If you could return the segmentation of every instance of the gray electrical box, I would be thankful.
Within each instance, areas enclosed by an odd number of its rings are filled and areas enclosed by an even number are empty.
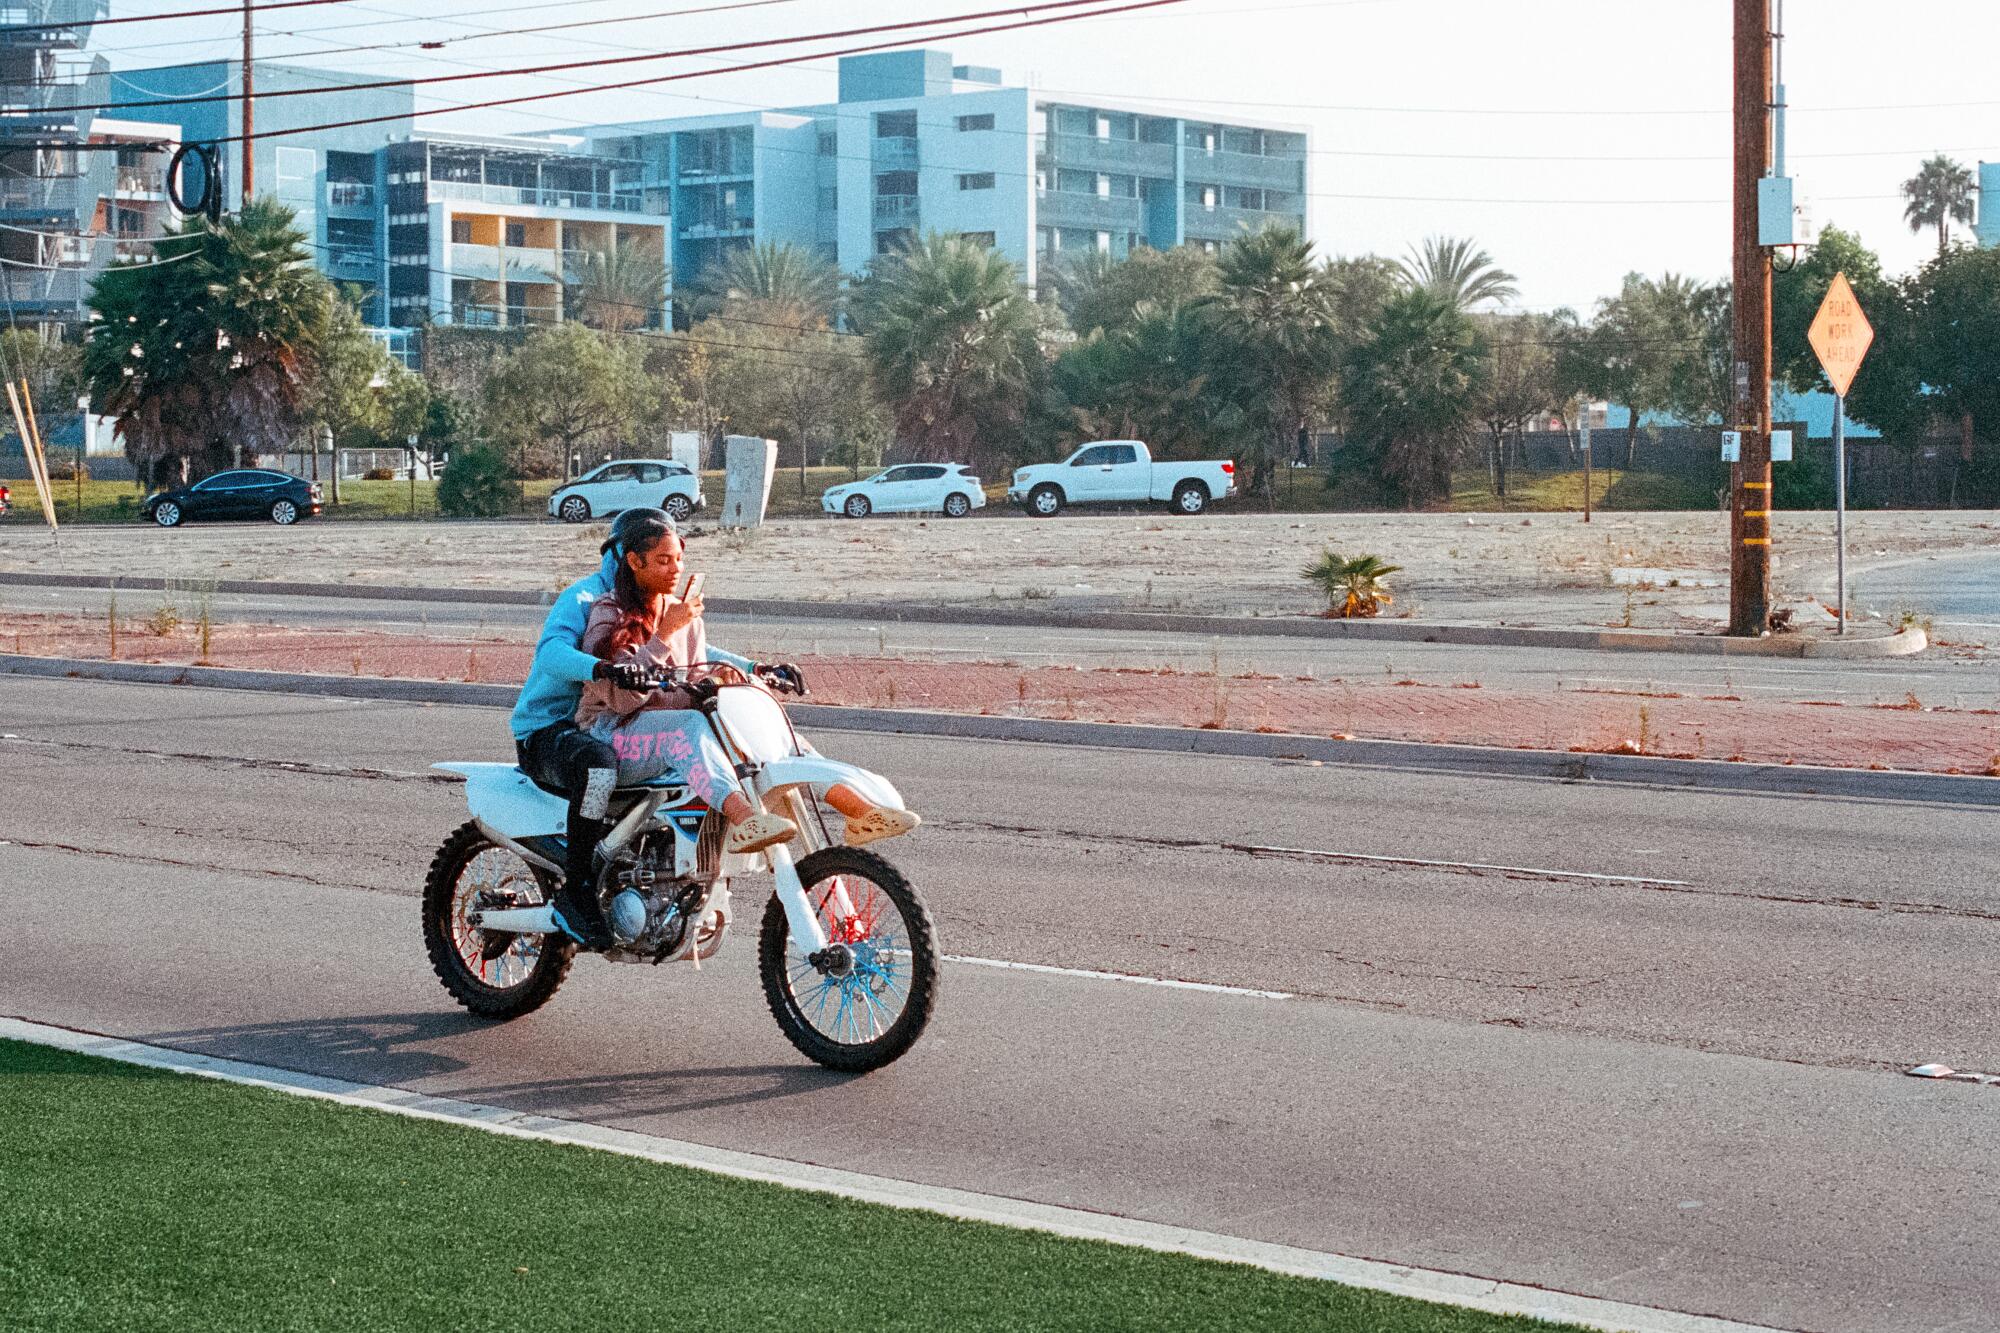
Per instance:
[[[1763,177],[1758,182],[1758,199],[1759,245],[1763,247],[1788,246],[1796,244],[1793,179],[1789,177]]]

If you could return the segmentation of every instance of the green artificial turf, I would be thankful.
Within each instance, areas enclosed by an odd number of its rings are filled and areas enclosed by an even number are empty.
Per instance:
[[[592,1149],[534,1142],[0,1040],[0,1327],[28,1330],[202,1330],[821,1329],[1305,1329],[1385,1333],[1490,1333],[1559,1327],[1527,1319],[1501,1318],[1242,1267],[942,1218],[653,1164]],[[852,1125],[855,1135],[894,1135],[893,1119]]]

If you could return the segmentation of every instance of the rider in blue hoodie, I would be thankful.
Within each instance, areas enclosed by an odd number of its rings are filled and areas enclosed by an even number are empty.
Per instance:
[[[673,520],[661,510],[633,509],[620,514],[602,548],[603,560],[598,572],[569,586],[557,598],[541,630],[528,675],[510,720],[521,768],[535,781],[569,795],[564,884],[556,899],[557,925],[586,949],[601,950],[609,946],[611,936],[595,891],[594,852],[610,826],[605,817],[616,782],[617,758],[609,745],[579,729],[574,721],[585,681],[604,678],[629,687],[637,684],[638,668],[603,661],[578,647],[593,603],[611,592],[616,569],[623,558],[623,543],[636,528],[658,524],[672,531]],[[747,673],[757,670],[751,661],[709,645],[708,660],[730,664]]]

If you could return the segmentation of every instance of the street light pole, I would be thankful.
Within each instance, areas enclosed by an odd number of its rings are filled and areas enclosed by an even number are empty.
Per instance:
[[[1754,638],[1768,631],[1770,603],[1770,404],[1772,359],[1770,255],[1759,235],[1759,182],[1770,169],[1772,78],[1770,0],[1734,0],[1734,170],[1733,233],[1734,340],[1732,427],[1741,432],[1740,459],[1732,468],[1730,634]]]

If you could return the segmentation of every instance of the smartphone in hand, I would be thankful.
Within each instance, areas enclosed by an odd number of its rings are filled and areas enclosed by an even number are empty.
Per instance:
[[[704,578],[703,573],[698,572],[690,574],[680,596],[680,600],[685,603],[693,601],[700,596]]]

